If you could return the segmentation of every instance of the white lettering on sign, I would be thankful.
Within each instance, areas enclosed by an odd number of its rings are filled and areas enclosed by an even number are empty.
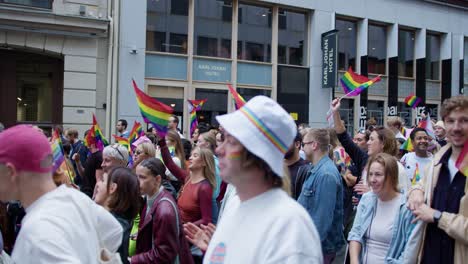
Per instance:
[[[360,106],[360,111],[359,128],[361,129],[365,129],[367,117],[367,111],[366,107],[362,106]]]
[[[397,106],[390,106],[392,107],[388,107],[388,116],[396,116],[397,114]]]
[[[324,39],[323,50],[324,55],[323,60],[324,64],[323,73],[323,84],[324,86],[328,85],[328,78],[327,74],[328,70],[329,60],[328,41],[328,39]]]
[[[198,67],[198,69],[204,71],[203,74],[207,76],[213,77],[217,77],[221,76],[221,72],[226,72],[226,70],[227,70],[225,66],[221,66],[205,64],[199,64]]]

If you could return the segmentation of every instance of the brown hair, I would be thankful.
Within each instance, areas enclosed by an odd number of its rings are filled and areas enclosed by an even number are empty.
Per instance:
[[[65,135],[76,137],[74,138],[78,138],[78,136],[79,134],[77,129],[73,128],[68,128],[66,131],[67,134]]]
[[[379,141],[383,142],[383,153],[386,153],[393,156],[398,154],[398,149],[396,140],[395,135],[390,129],[382,127],[377,127],[372,131],[377,133]]]
[[[204,133],[200,135],[210,146],[209,147],[210,150],[214,153],[216,146],[216,138],[214,134],[210,131]]]
[[[445,99],[441,107],[441,116],[445,123],[445,119],[452,111],[457,110],[464,110],[468,108],[468,97],[467,97],[463,95],[460,95]]]
[[[400,128],[402,127],[403,123],[400,117],[396,116],[394,117],[389,117],[387,120],[387,126],[396,126]]]
[[[175,142],[175,156],[180,160],[181,164],[181,168],[184,169],[186,168],[185,163],[185,154],[184,149],[181,138],[177,132],[173,130],[168,130],[166,137],[167,139],[172,141]]]
[[[386,153],[380,153],[372,157],[370,157],[367,168],[367,178],[370,174],[370,168],[372,164],[376,162],[380,164],[384,167],[385,179],[385,184],[390,184],[393,190],[397,192],[399,191],[398,184],[399,186],[398,177],[398,164],[396,158]],[[369,185],[369,180],[367,180],[367,181]]]
[[[117,167],[113,167],[110,171],[108,175],[107,190],[109,192],[112,183],[116,183],[117,187],[116,191],[112,194],[109,195],[108,202],[108,206],[112,212],[123,217],[127,219],[134,219],[137,214],[139,210],[140,198],[139,185],[137,177],[129,168]]]
[[[308,131],[307,133],[304,137],[304,138],[308,136],[309,134],[314,138],[316,143],[318,143],[319,147],[322,152],[327,152],[329,151],[330,139],[330,135],[328,129],[323,128],[319,129],[314,128],[309,130]]]
[[[213,190],[216,188],[215,167],[214,155],[212,151],[208,148],[204,148],[196,147],[192,152],[196,150],[198,150],[200,155],[200,158],[204,161],[205,165],[203,172],[204,177],[208,180]]]
[[[242,165],[241,165],[243,169],[257,168],[265,172],[265,180],[272,183],[273,187],[283,188],[285,189],[290,187],[285,185],[284,179],[289,175],[282,175],[285,177],[281,177],[275,173],[273,171],[269,165],[263,160],[248,150],[244,147],[242,152],[240,156],[241,156],[240,160]],[[283,173],[287,171],[289,170],[283,170]]]
[[[156,158],[152,157],[142,161],[139,165],[140,166],[148,169],[152,175],[152,176],[157,177],[159,174],[163,180],[166,179],[166,173],[165,175],[166,168],[162,161]]]

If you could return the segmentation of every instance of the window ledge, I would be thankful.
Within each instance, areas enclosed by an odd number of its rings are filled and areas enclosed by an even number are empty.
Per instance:
[[[73,35],[85,37],[103,37],[107,36],[109,20],[89,17],[85,17],[69,15],[54,14],[52,10],[39,8],[27,7],[21,7],[6,5],[0,5],[0,28],[12,30],[31,32],[55,34],[60,35]]]
[[[174,53],[166,52],[154,51],[150,51],[146,50],[145,53],[148,54],[159,55],[168,56],[172,56],[183,57],[187,58],[189,56],[186,54]]]

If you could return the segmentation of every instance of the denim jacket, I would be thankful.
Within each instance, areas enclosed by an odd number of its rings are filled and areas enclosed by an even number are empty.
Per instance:
[[[397,215],[395,216],[390,247],[385,258],[385,262],[393,264],[400,263],[416,263],[418,250],[420,246],[422,236],[423,222],[419,221],[413,224],[411,222],[414,218],[412,212],[406,208],[406,197],[402,194],[400,197],[400,207]],[[360,243],[362,247],[361,252],[361,264],[362,262],[362,258],[367,249],[366,244],[365,235],[372,222],[375,215],[375,210],[377,206],[377,195],[372,192],[368,192],[363,195],[358,206],[353,226],[349,234],[348,239],[350,241],[356,241]]]
[[[343,234],[343,189],[341,177],[333,161],[328,156],[324,156],[316,165],[311,168],[308,178],[304,182],[298,201],[307,211],[313,220],[321,239],[322,250],[324,254],[329,254],[336,253],[343,246],[345,242]]]

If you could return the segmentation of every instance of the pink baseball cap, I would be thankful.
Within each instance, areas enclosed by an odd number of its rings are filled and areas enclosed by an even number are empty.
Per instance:
[[[52,171],[52,150],[49,142],[45,135],[29,125],[17,125],[8,129],[7,129],[0,133],[0,163],[12,163],[15,167],[17,171],[23,171],[41,173],[47,173]]]

